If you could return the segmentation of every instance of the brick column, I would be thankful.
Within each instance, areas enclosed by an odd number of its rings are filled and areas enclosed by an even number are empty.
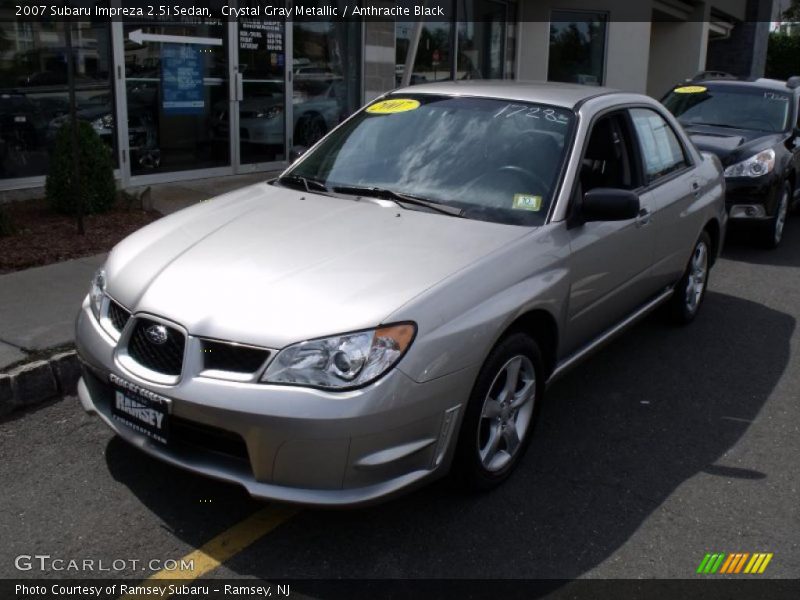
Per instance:
[[[765,70],[770,21],[772,14],[773,0],[748,0],[745,12],[745,21],[736,24],[729,38],[709,41],[706,68],[710,70],[719,70],[743,77],[762,77]]]

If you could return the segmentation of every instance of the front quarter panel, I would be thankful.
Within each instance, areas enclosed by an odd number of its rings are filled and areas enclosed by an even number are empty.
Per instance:
[[[509,326],[519,317],[532,310],[544,310],[558,323],[562,323],[569,289],[568,268],[569,243],[563,223],[541,227],[439,283],[392,314],[386,321],[414,320],[418,326],[417,338],[397,368],[418,382],[429,381],[482,363],[491,349]]]

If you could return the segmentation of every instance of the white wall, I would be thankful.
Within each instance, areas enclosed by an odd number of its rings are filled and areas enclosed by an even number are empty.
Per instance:
[[[699,5],[688,22],[656,22],[652,24],[647,89],[647,93],[653,97],[660,98],[675,84],[705,69],[709,27],[708,23],[709,5]]]
[[[647,88],[647,73],[649,61],[651,4],[650,0],[609,0],[602,4],[609,18],[605,66],[605,85],[631,91],[644,93]],[[517,75],[520,80],[546,80],[547,74],[549,43],[549,24],[552,10],[582,10],[591,11],[597,7],[596,0],[521,0],[519,37],[518,42],[519,49]]]

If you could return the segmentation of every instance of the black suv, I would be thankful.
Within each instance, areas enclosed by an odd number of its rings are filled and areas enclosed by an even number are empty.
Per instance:
[[[768,79],[742,80],[724,73],[704,73],[676,87],[663,98],[662,102],[677,117],[699,149],[717,154],[725,169],[726,203],[730,216],[729,227],[746,226],[754,228],[762,243],[770,248],[780,244],[787,214],[800,192],[800,77],[792,77],[786,82]]]

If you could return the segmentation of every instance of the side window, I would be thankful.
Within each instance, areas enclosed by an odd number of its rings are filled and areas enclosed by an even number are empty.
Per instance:
[[[626,122],[620,113],[599,118],[593,125],[582,161],[580,179],[581,193],[586,193],[592,189],[601,187],[608,188],[634,189],[639,185],[634,164],[631,141]]]
[[[651,109],[638,108],[630,110],[632,119],[636,132],[645,169],[646,183],[651,183],[664,176],[675,171],[685,168],[688,164],[682,145],[671,126],[657,113]]]
[[[797,126],[800,127],[800,99],[798,99],[797,102]]]

